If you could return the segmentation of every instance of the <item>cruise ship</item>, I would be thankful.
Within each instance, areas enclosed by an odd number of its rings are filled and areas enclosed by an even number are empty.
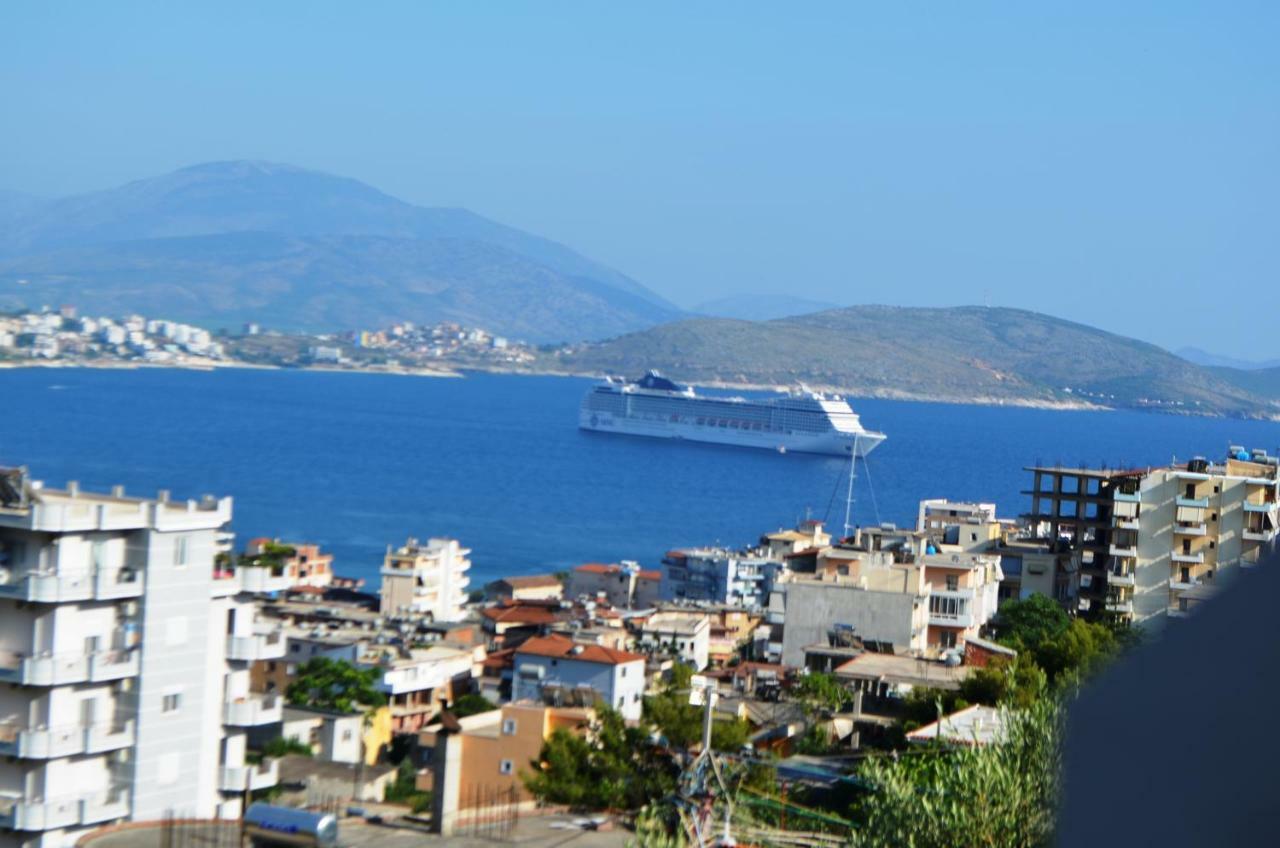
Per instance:
[[[842,456],[865,456],[886,438],[885,434],[864,429],[858,416],[841,396],[818,393],[801,386],[798,391],[769,400],[703,396],[652,371],[636,382],[609,377],[588,391],[580,407],[580,427],[585,430],[800,452]]]

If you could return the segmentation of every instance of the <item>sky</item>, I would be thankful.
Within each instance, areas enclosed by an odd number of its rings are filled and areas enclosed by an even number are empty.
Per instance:
[[[619,269],[682,306],[742,293],[786,294],[841,304],[988,305],[1030,308],[1177,348],[1188,344],[1247,360],[1280,357],[1275,319],[1280,213],[1280,4],[1223,2],[571,3],[67,3],[9,1],[0,6],[0,187],[51,197],[107,187],[204,161],[247,158],[278,161],[354,177],[413,203],[462,207],[565,243]]]

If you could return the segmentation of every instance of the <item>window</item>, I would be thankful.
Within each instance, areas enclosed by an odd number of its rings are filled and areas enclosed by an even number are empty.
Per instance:
[[[173,544],[173,565],[176,567],[182,567],[187,564],[188,554],[188,537],[185,535],[179,535],[174,537]]]
[[[181,707],[182,696],[180,691],[173,691],[163,695],[162,702],[162,713],[170,714],[178,712]]]
[[[343,742],[350,742],[353,737],[353,732],[349,727],[343,730],[341,738]]]
[[[510,736],[515,734],[517,729],[517,721],[514,719],[508,718],[503,720],[502,725],[502,734]]]
[[[512,760],[504,759],[500,761],[499,770],[501,775],[511,775],[514,771],[514,765]]]
[[[956,633],[953,631],[945,630],[940,632],[939,637],[939,643],[942,648],[947,648],[947,649],[956,647],[957,642]]]
[[[627,668],[626,666],[622,666],[620,672],[620,677],[625,677],[627,672]]]
[[[957,591],[959,587],[958,575],[946,575],[946,585],[947,591]]]

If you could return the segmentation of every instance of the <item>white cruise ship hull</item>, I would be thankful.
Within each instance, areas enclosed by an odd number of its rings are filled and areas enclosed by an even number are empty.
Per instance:
[[[858,457],[864,457],[886,439],[885,434],[869,431],[855,433],[836,431],[817,433],[795,433],[763,432],[674,421],[624,417],[583,408],[580,414],[580,428],[589,431],[766,449],[778,451],[807,453],[848,457],[855,447]]]

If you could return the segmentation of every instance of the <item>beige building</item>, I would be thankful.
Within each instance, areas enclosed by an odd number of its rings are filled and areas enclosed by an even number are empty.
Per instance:
[[[418,738],[424,753],[425,767],[418,772],[417,789],[433,793],[435,828],[446,836],[486,812],[492,816],[498,811],[515,812],[531,808],[536,803],[524,786],[520,774],[534,768],[544,743],[555,731],[561,729],[574,733],[587,733],[594,716],[592,709],[547,706],[526,701],[508,704],[500,709],[460,719],[450,727],[437,723],[425,728]]]
[[[1262,452],[1232,448],[1228,457],[1218,463],[1196,458],[1183,465],[1123,471],[1093,471],[1082,469],[1036,468],[1031,519],[1040,523],[1045,540],[1068,543],[1079,564],[1079,613],[1094,618],[1111,617],[1142,624],[1184,614],[1195,596],[1186,599],[1183,593],[1214,581],[1223,569],[1257,564],[1262,550],[1274,540],[1280,520],[1280,462]]]
[[[381,571],[380,612],[384,615],[428,616],[435,621],[455,621],[463,617],[467,594],[470,550],[462,547],[455,539],[431,538],[424,544],[411,537],[404,545],[394,549],[388,548]]]
[[[575,568],[570,574],[564,593],[570,599],[588,598],[592,599],[603,598],[616,608],[648,608],[656,605],[660,598],[661,572],[644,570],[635,562],[624,562],[620,564],[588,563]]]

